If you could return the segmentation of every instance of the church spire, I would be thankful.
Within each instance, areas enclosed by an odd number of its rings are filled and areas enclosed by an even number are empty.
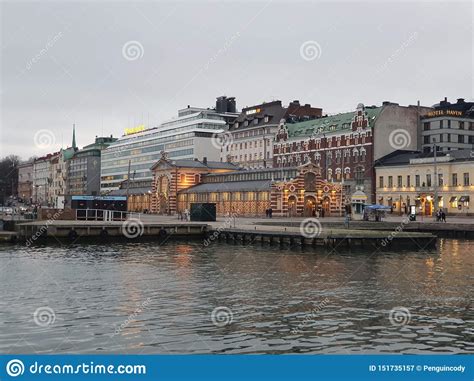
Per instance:
[[[75,124],[73,124],[73,130],[72,143],[72,147],[75,151],[77,148],[76,144],[75,131]]]

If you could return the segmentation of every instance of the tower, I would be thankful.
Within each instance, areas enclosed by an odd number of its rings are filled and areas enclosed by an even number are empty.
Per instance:
[[[75,151],[77,148],[76,144],[75,131],[75,124],[73,124],[73,128],[72,143],[72,147]]]

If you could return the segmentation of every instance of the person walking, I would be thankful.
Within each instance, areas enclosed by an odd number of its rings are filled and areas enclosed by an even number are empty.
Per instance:
[[[442,222],[445,222],[446,224],[446,213],[443,211],[441,211],[441,218]]]

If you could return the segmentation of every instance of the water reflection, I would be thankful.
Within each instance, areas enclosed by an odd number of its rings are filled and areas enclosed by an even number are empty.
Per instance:
[[[386,352],[421,353],[441,352],[454,353],[472,352],[473,316],[472,304],[474,259],[470,253],[472,242],[459,240],[441,240],[438,251],[389,253],[304,251],[270,247],[215,244],[205,247],[199,242],[156,244],[114,244],[107,246],[85,245],[25,248],[8,246],[0,246],[0,328],[0,352],[148,353],[382,353]],[[52,326],[40,327],[33,322],[33,313],[40,305],[54,309],[56,320]],[[233,315],[232,324],[216,327],[211,318],[211,311],[220,306],[228,307]],[[396,307],[404,307],[411,313],[405,325],[397,326],[390,322],[389,313]]]

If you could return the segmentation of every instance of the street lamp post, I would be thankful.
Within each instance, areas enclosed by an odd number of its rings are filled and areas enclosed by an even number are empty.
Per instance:
[[[434,159],[434,200],[435,210],[437,211],[438,207],[439,209],[438,196],[438,188],[437,159],[437,149],[436,142],[433,143]]]

